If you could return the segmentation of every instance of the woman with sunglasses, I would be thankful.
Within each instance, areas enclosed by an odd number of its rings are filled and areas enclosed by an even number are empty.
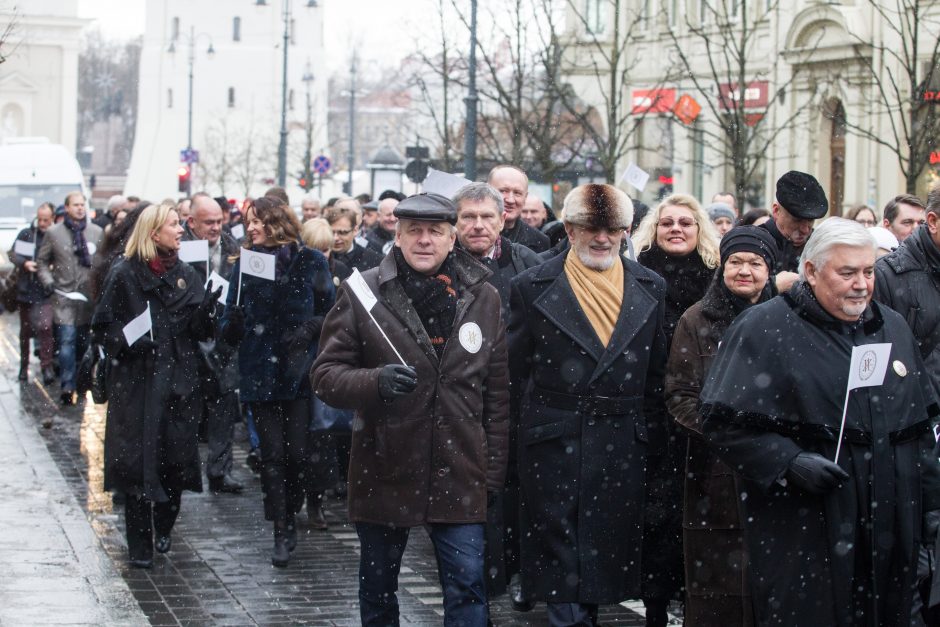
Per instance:
[[[666,198],[642,220],[633,237],[638,262],[663,277],[666,283],[664,332],[670,345],[678,322],[684,312],[703,297],[720,262],[718,234],[707,213],[693,197],[674,193]],[[647,501],[649,506],[645,523],[643,555],[647,557],[643,565],[645,583],[642,595],[647,615],[646,625],[666,625],[666,607],[683,587],[683,558],[681,541],[682,503],[682,472],[685,467],[686,440],[671,422],[671,431],[667,449],[662,456],[648,457]]]
[[[308,375],[316,354],[323,318],[332,306],[334,298],[333,283],[326,258],[319,252],[304,246],[300,240],[301,226],[293,211],[277,197],[263,197],[252,201],[245,213],[246,234],[242,248],[270,256],[265,258],[274,263],[274,280],[240,272],[241,259],[233,266],[226,307],[221,323],[222,336],[231,344],[239,347],[240,399],[249,405],[260,437],[262,486],[266,519],[273,522],[274,533],[273,566],[286,567],[298,539],[294,517],[304,503],[307,435],[311,392]]]

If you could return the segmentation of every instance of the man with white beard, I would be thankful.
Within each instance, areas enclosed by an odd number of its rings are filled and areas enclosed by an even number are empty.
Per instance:
[[[640,595],[642,542],[647,455],[664,449],[666,442],[663,378],[667,353],[663,327],[665,283],[659,276],[619,254],[621,241],[632,222],[633,204],[624,192],[610,185],[590,184],[574,188],[564,201],[564,222],[571,249],[517,276],[512,283],[509,327],[512,424],[518,425],[519,456],[518,465],[522,507],[520,528],[522,592],[525,601],[547,601],[549,625],[595,625],[600,604],[614,604]]]

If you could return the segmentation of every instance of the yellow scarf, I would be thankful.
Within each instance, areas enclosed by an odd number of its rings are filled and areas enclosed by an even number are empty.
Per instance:
[[[565,273],[573,291],[582,309],[605,348],[609,342],[620,313],[623,301],[623,265],[618,256],[609,269],[602,271],[595,270],[585,266],[573,249],[570,249],[565,262]]]

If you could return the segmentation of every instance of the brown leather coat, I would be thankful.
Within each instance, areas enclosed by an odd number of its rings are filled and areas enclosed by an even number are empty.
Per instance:
[[[348,503],[350,521],[415,527],[427,523],[483,523],[486,519],[487,492],[502,489],[507,465],[509,399],[506,343],[497,290],[485,282],[490,272],[461,251],[456,251],[455,267],[461,289],[454,326],[440,361],[398,278],[394,255],[386,255],[379,267],[362,274],[378,301],[371,313],[407,363],[417,369],[418,387],[412,394],[388,403],[378,395],[378,375],[382,366],[399,360],[346,282],[340,286],[335,305],[325,319],[321,335],[320,352],[310,374],[316,395],[331,406],[355,410],[349,473]]]

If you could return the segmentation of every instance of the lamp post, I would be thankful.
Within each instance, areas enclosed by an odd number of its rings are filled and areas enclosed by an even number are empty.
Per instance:
[[[352,196],[352,190],[353,172],[355,160],[355,109],[356,87],[357,57],[354,52],[351,62],[350,75],[351,84],[350,87],[349,114],[348,171],[347,179],[348,195]]]
[[[469,61],[469,75],[468,94],[465,99],[466,109],[466,129],[464,162],[465,166],[465,177],[472,181],[476,180],[477,169],[476,160],[477,111],[476,66],[477,29],[477,0],[471,0],[471,24],[470,28],[471,42]]]
[[[207,55],[211,58],[215,53],[210,34],[203,33],[195,34],[195,27],[191,27],[187,42],[188,46],[188,105],[187,120],[188,124],[187,129],[187,151],[192,152],[193,88],[195,57],[195,47],[199,38],[204,36],[209,42],[207,50]],[[168,50],[171,54],[175,53],[175,41],[170,43]]]
[[[287,129],[286,121],[287,107],[287,94],[288,48],[290,40],[291,0],[283,0],[283,22],[284,20],[282,47],[283,47],[282,74],[281,118],[280,129],[280,137],[278,151],[277,182],[280,187],[284,188],[286,183]]]
[[[311,93],[311,88],[314,78],[308,59],[301,81],[305,84],[306,90],[306,142],[303,173],[304,173],[304,190],[308,191],[313,187],[311,165],[312,159],[313,127]]]

